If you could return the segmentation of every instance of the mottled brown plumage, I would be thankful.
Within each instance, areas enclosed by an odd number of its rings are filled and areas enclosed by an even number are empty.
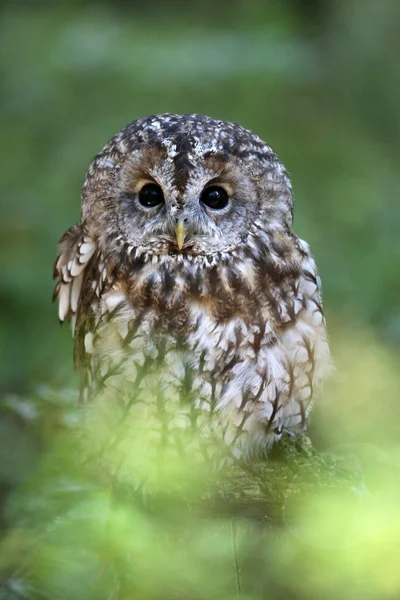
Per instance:
[[[294,433],[304,429],[314,393],[327,371],[329,356],[317,269],[306,244],[292,232],[292,196],[289,176],[271,148],[252,133],[237,125],[198,115],[160,115],[137,120],[118,133],[93,160],[83,186],[81,221],[64,234],[55,268],[60,320],[72,319],[75,342],[75,363],[83,372],[82,396],[92,399],[101,395],[127,413],[146,416],[164,438],[178,443],[181,432],[188,428],[196,430],[202,439],[221,438],[236,456],[263,451],[286,429]],[[143,191],[149,184],[163,200],[156,206],[142,206]],[[227,205],[216,209],[206,204],[210,190],[227,198]]]

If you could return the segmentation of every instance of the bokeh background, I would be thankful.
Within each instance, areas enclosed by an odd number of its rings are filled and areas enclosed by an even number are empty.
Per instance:
[[[295,195],[295,231],[310,243],[320,269],[336,371],[315,409],[310,437],[321,450],[334,447],[367,448],[376,472],[385,471],[377,512],[391,516],[367,535],[368,541],[324,559],[325,570],[313,569],[316,545],[297,546],[289,534],[277,551],[275,563],[265,550],[270,577],[286,579],[286,568],[297,573],[282,598],[397,598],[400,593],[400,577],[393,561],[400,522],[390,490],[396,485],[400,451],[399,433],[400,261],[399,141],[400,133],[400,3],[396,0],[250,0],[186,2],[105,1],[35,2],[3,2],[0,15],[1,122],[2,158],[0,162],[1,194],[0,384],[3,406],[0,425],[0,471],[4,500],[3,522],[7,525],[19,492],[41,465],[46,437],[28,400],[44,390],[74,389],[78,380],[72,372],[72,342],[69,330],[58,326],[56,308],[52,303],[52,266],[61,234],[80,217],[80,188],[89,162],[113,134],[137,117],[159,112],[200,113],[238,122],[256,132],[274,148],[291,173]],[[82,597],[65,583],[53,597]],[[178,597],[212,597],[207,587],[201,593]],[[254,577],[267,577],[263,561]],[[148,587],[134,597],[153,598]],[[216,597],[230,597],[223,585]]]

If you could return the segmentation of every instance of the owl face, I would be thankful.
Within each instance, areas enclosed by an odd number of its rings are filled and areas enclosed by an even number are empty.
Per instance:
[[[180,252],[184,254],[207,254],[211,252],[228,252],[236,247],[245,237],[252,221],[256,219],[260,211],[259,193],[256,186],[237,159],[217,156],[195,158],[184,156],[188,162],[187,175],[183,177],[183,169],[172,160],[168,160],[167,151],[145,148],[137,151],[134,156],[130,157],[122,169],[115,191],[115,208],[120,229],[129,243],[140,246],[145,251],[164,254]]]
[[[290,224],[292,204],[290,183],[287,174],[271,148],[250,132],[237,125],[197,115],[161,115],[136,121],[112,139],[92,163],[83,190],[83,217],[92,236],[96,237],[105,248],[110,248],[110,240],[118,239],[141,252],[153,255],[213,256],[230,253],[245,242],[254,227],[264,225],[274,231]]]

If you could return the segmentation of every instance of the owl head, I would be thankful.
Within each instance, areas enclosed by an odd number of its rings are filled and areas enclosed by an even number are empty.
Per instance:
[[[114,244],[128,246],[133,252],[154,256],[180,256],[184,258],[207,258],[215,263],[219,256],[228,256],[240,246],[245,246],[251,236],[256,240],[261,236],[282,237],[290,228],[292,221],[292,197],[289,177],[273,150],[256,135],[238,125],[200,115],[187,115],[163,114],[140,119],[130,124],[114,137],[94,159],[89,168],[82,192],[82,221],[88,234],[97,241],[104,253],[113,252]]]

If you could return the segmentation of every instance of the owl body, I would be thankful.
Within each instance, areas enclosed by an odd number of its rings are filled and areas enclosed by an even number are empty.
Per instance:
[[[100,395],[105,402],[133,418],[144,418],[166,443],[184,444],[182,431],[194,430],[206,452],[209,439],[219,440],[237,457],[263,452],[285,429],[293,433],[304,430],[314,394],[329,367],[329,353],[321,302],[319,278],[307,245],[292,233],[292,196],[288,175],[269,146],[240,126],[197,115],[160,115],[134,122],[113,138],[92,163],[83,188],[81,221],[64,235],[55,268],[60,319],[72,318],[75,341],[75,363],[82,371],[82,397],[93,403]]]

